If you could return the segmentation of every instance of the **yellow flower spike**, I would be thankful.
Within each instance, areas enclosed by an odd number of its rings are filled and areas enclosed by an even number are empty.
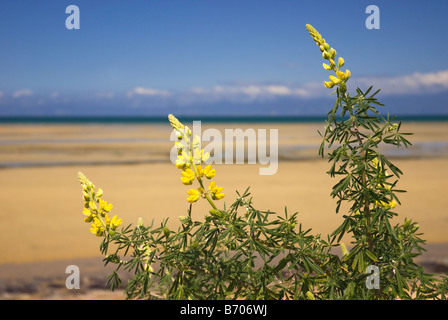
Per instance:
[[[204,171],[204,175],[209,179],[213,178],[216,174],[216,170],[215,169],[211,169],[211,165],[209,165],[205,167]]]
[[[181,180],[184,185],[191,185],[193,182],[195,178],[195,173],[190,169],[188,168],[180,173],[182,174]]]
[[[322,40],[322,36],[319,33],[312,25],[308,24],[306,24],[306,28],[310,34],[316,42],[316,43],[320,44],[324,44],[325,42],[323,38]]]
[[[339,57],[338,62],[338,68],[342,68],[340,67],[344,66],[345,62],[345,60],[341,57]]]
[[[184,125],[172,115],[169,115],[168,118],[179,138],[179,141],[175,143],[178,154],[176,161],[176,167],[182,169],[181,180],[185,185],[190,185],[194,182],[195,178],[198,182],[199,186],[197,189],[191,189],[187,191],[188,195],[187,200],[190,204],[196,202],[201,196],[207,200],[214,209],[217,209],[210,196],[211,192],[213,199],[220,199],[225,196],[221,192],[223,188],[215,187],[214,192],[206,191],[205,193],[203,179],[204,176],[210,179],[216,175],[216,171],[208,165],[204,168],[201,166],[210,158],[210,154],[201,149],[200,148],[200,137],[196,136],[192,137],[192,133],[190,129]],[[324,40],[321,44],[325,44]]]
[[[169,114],[168,117],[169,121],[173,127],[173,128],[178,129],[183,129],[184,127],[176,117],[171,114]]]
[[[194,189],[190,189],[190,190],[186,192],[190,195],[187,199],[187,202],[192,203],[196,202],[199,199],[200,193],[198,190]]]

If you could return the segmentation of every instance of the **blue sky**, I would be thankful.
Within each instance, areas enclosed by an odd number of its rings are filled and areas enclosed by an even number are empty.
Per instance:
[[[400,0],[378,1],[352,0],[348,1],[246,0],[233,1],[191,0],[187,1],[169,0],[150,1],[84,0],[5,0],[0,3],[0,115],[165,115],[171,112],[179,114],[271,114],[314,115],[325,114],[331,105],[330,91],[322,86],[329,74],[322,67],[321,53],[305,29],[305,23],[313,24],[344,60],[353,75],[348,84],[366,89],[371,83],[382,90],[380,100],[388,105],[386,112],[398,114],[448,114],[448,43],[446,35],[448,28],[448,2],[443,0],[419,1]],[[68,30],[64,24],[68,15],[64,10],[73,3],[80,9],[80,30]],[[366,29],[366,6],[377,5],[380,10],[380,30]]]

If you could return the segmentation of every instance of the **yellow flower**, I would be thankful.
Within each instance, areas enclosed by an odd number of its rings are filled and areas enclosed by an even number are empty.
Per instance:
[[[319,47],[322,53],[322,57],[327,60],[329,60],[329,65],[325,63],[323,65],[324,69],[331,71],[331,70],[336,73],[336,77],[333,75],[330,76],[330,82],[324,82],[325,87],[332,88],[337,84],[340,88],[341,92],[345,92],[347,90],[345,82],[350,78],[351,74],[349,70],[343,73],[340,69],[345,63],[344,59],[341,57],[338,58],[338,63],[336,64],[335,60],[337,53],[335,49],[330,47],[315,28],[308,24],[307,23],[306,27],[313,39]]]
[[[86,216],[84,220],[85,222],[89,222],[93,221],[93,219],[97,216],[88,209],[86,208],[83,209],[83,214]]]
[[[111,203],[107,203],[107,201],[100,199],[98,199],[98,202],[100,207],[100,211],[109,212],[113,209],[113,205]]]
[[[181,154],[177,156],[176,163],[176,167],[180,169],[188,168],[190,165],[191,159],[190,154],[183,150]]]
[[[92,227],[90,230],[92,233],[98,236],[102,236],[103,234],[103,226],[101,222],[98,218],[95,217],[93,220]]]
[[[341,80],[345,80],[346,76],[347,75],[343,72],[339,70],[336,72],[336,74],[337,78]]]
[[[376,205],[384,208],[390,208],[388,209],[395,208],[396,204],[396,201],[394,199],[391,201],[386,202],[384,201],[376,201]]]
[[[204,151],[203,149],[199,151],[200,150],[196,148],[195,150],[194,148],[194,158],[193,160],[195,164],[200,164],[208,160],[210,155],[208,154],[210,153],[204,153]]]
[[[330,82],[325,81],[324,83],[325,87],[329,88],[333,88],[335,85],[335,83],[331,82]]]
[[[212,198],[215,200],[219,200],[223,198],[224,198],[225,194],[220,192],[223,190],[223,187],[217,187],[215,181],[212,181],[209,185],[209,189],[212,193]]]
[[[192,203],[196,202],[199,199],[200,193],[198,190],[194,189],[190,189],[190,190],[186,192],[190,195],[187,199],[187,202]]]
[[[78,176],[83,188],[83,194],[85,203],[83,211],[85,222],[92,222],[90,230],[93,233],[98,236],[102,236],[107,230],[111,235],[118,226],[122,224],[122,219],[118,219],[116,215],[111,219],[109,217],[106,213],[110,212],[113,208],[112,204],[100,198],[103,194],[103,190],[99,188],[97,192],[95,192],[95,186],[79,171]],[[103,221],[101,217],[105,217]]]
[[[92,201],[91,201],[88,203],[88,208],[89,206],[90,210],[95,211],[97,210],[97,208],[96,204]]]
[[[332,83],[337,84],[341,82],[341,80],[332,75],[330,75],[329,78],[330,79]]]
[[[203,177],[205,173],[204,174],[204,169],[202,169],[201,165],[197,165],[196,167],[198,175],[202,178]]]
[[[204,175],[209,179],[213,178],[216,174],[216,170],[215,169],[211,169],[211,165],[207,165],[209,166],[206,166],[204,170],[202,171],[204,171]]]
[[[178,129],[183,129],[184,127],[176,117],[171,114],[169,114],[168,117],[169,121],[173,127],[173,128]]]
[[[201,195],[211,204],[214,209],[216,208],[210,197],[216,200],[222,199],[225,195],[222,191],[223,187],[217,187],[213,181],[209,187],[209,191],[205,192],[204,188],[203,179],[204,175],[208,179],[212,179],[216,174],[216,170],[212,169],[211,165],[207,165],[203,170],[202,165],[210,158],[210,154],[200,148],[201,141],[199,136],[195,136],[191,138],[192,132],[171,114],[168,117],[170,122],[174,129],[179,139],[175,144],[177,150],[176,167],[183,169],[181,176],[181,182],[186,185],[191,185],[195,179],[198,181],[199,187],[196,189],[191,189],[187,191],[188,195],[187,200],[189,203],[193,203],[197,201]],[[324,50],[328,50],[329,46],[323,40],[322,47]]]
[[[191,185],[193,182],[195,178],[195,174],[194,171],[188,168],[181,172],[182,175],[181,180],[184,185]]]
[[[109,219],[108,215],[106,215],[106,223],[112,230],[116,230],[116,228],[122,224],[122,219],[118,219],[116,214],[112,219]]]

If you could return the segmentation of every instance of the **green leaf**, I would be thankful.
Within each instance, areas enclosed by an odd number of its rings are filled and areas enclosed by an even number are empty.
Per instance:
[[[365,251],[367,256],[372,260],[375,262],[378,262],[378,259],[373,253],[366,249],[366,251]]]

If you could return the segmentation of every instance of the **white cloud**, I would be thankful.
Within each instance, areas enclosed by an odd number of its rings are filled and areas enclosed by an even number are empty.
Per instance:
[[[376,76],[355,78],[350,80],[351,84],[367,89],[371,84],[376,88],[381,89],[381,94],[393,95],[397,94],[401,95],[406,94],[414,94],[435,93],[448,90],[448,69],[436,72],[428,73],[418,73],[418,72],[406,75],[396,76]]]
[[[32,91],[29,89],[20,89],[22,90],[18,90],[14,92],[13,93],[13,97],[16,98],[29,96],[33,95],[33,91]]]
[[[180,104],[187,105],[197,103],[211,103],[225,100],[233,102],[243,102],[264,101],[283,97],[298,98],[317,98],[328,97],[333,90],[326,89],[323,84],[326,79],[322,79],[322,82],[310,82],[298,84],[284,83],[265,84],[263,83],[241,83],[236,82],[225,85],[218,85],[210,88],[200,87],[194,87],[187,91],[177,93],[171,96]],[[396,76],[378,76],[374,75],[370,76],[360,77],[353,76],[348,83],[349,87],[359,87],[364,90],[373,85],[374,89],[381,89],[381,94],[386,95],[400,95],[433,93],[448,90],[448,69],[431,73],[414,73],[406,75]],[[149,95],[159,93],[160,89],[156,91],[146,89]]]
[[[188,94],[189,100],[191,100],[195,98],[201,100],[214,101],[218,100],[243,101],[267,100],[279,97],[305,97],[314,96],[317,94],[321,94],[323,90],[315,90],[316,86],[313,84],[307,84],[303,86],[280,84],[260,84],[255,83],[251,84],[245,84],[225,86],[215,86],[211,88],[205,88],[199,87],[191,88]]]
[[[136,95],[145,96],[161,96],[166,97],[164,96],[169,96],[169,92],[165,90],[161,90],[157,89],[140,87],[137,87],[132,90],[133,91],[128,91],[127,95],[129,96],[127,97],[132,97]]]

